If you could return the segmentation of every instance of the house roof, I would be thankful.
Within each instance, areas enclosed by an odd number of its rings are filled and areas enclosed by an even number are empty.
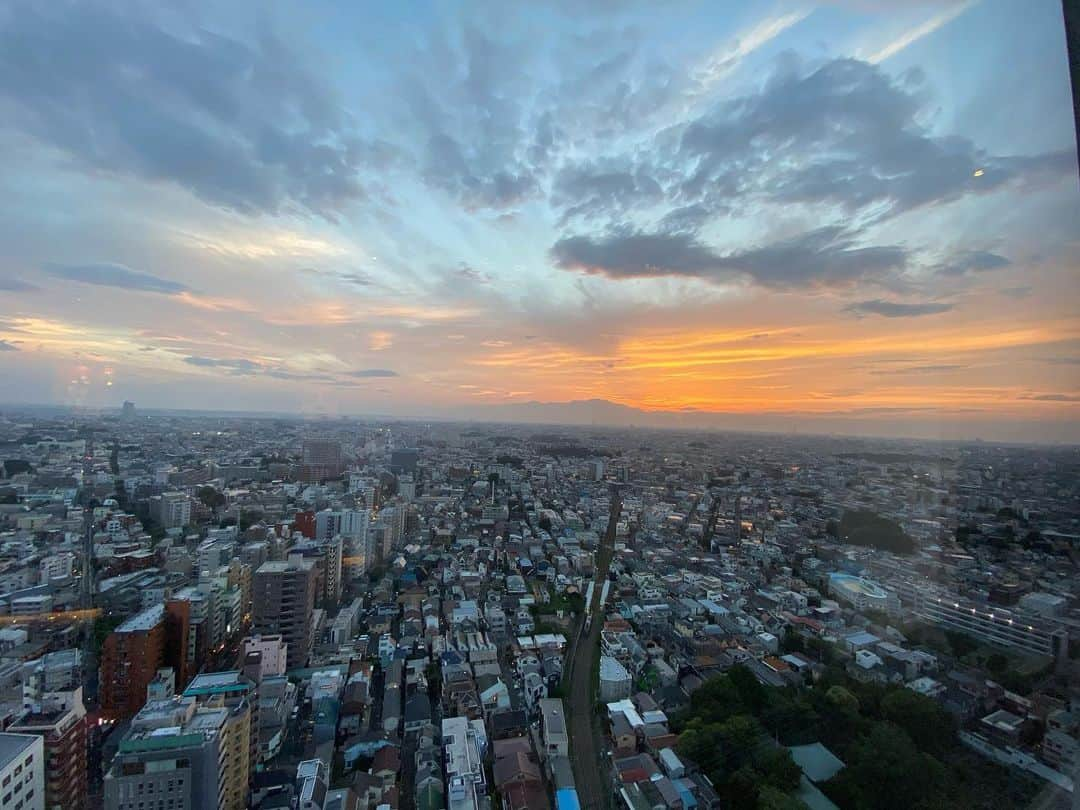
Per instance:
[[[827,781],[844,767],[844,763],[822,744],[819,742],[806,745],[789,747],[793,759],[807,777],[813,782],[817,783]]]

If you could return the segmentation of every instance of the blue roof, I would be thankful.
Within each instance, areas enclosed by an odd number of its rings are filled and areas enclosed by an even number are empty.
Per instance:
[[[557,810],[580,810],[580,802],[575,788],[562,788],[556,791],[556,806]]]

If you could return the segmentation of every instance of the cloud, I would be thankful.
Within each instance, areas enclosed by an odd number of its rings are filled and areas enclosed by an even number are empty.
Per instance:
[[[660,217],[661,230],[697,233],[717,217],[734,214],[760,216],[771,207],[788,210],[793,203],[814,209],[824,222],[850,223],[858,216],[876,222],[911,210],[996,191],[1006,186],[1056,181],[1076,170],[1073,150],[1027,155],[994,155],[966,137],[939,134],[929,128],[928,93],[918,70],[894,78],[875,65],[847,57],[808,67],[789,54],[761,84],[759,91],[715,103],[685,121],[666,122],[660,133],[619,157],[577,159],[561,166],[550,199],[565,221],[577,216],[608,219],[609,226],[652,219],[659,204],[671,206]]]
[[[100,286],[114,287],[130,291],[148,292],[169,295],[175,295],[189,291],[188,287],[183,284],[129,268],[121,264],[105,263],[71,264],[46,264],[43,270],[50,275],[70,281]]]
[[[901,368],[871,370],[869,373],[873,375],[881,375],[885,376],[917,374],[930,374],[949,373],[957,371],[964,370],[967,366],[956,364],[929,364],[925,365],[910,366]]]
[[[431,187],[444,191],[468,209],[510,209],[541,191],[539,176],[562,135],[549,111],[540,112],[534,119],[521,102],[535,90],[535,78],[527,75],[522,65],[527,59],[526,49],[492,38],[471,22],[461,26],[449,25],[436,29],[417,51],[404,60],[412,69],[402,71],[397,98],[405,104],[407,118],[418,130],[411,135],[422,145],[419,156],[421,178]]]
[[[1048,402],[1060,402],[1067,403],[1080,402],[1080,395],[1057,393],[1042,393],[1040,394],[1027,394],[1019,396],[1018,399],[1033,401]]]
[[[565,209],[562,218],[564,222],[575,217],[593,219],[601,216],[616,215],[635,207],[645,207],[663,200],[663,190],[658,182],[644,170],[630,165],[620,165],[610,161],[571,165],[561,170],[554,178],[551,201],[554,206]]]
[[[31,292],[41,290],[38,286],[17,278],[5,277],[0,277],[0,291],[9,292]]]
[[[974,0],[969,0],[946,8],[926,20],[922,23],[908,30],[867,58],[867,61],[875,64],[888,59],[924,37],[933,33],[963,13],[974,4]]]
[[[937,273],[944,275],[958,276],[1007,268],[1012,264],[1011,260],[999,254],[983,250],[975,250],[962,253],[937,266]]]
[[[721,254],[702,243],[696,236],[686,233],[615,232],[599,237],[580,235],[561,239],[550,249],[557,266],[620,279],[640,277],[683,276],[722,281],[741,275],[766,288],[788,288],[843,285],[861,279],[881,279],[904,267],[907,261],[907,252],[899,246],[858,246],[855,235],[838,227],[825,227],[764,246]]]
[[[252,374],[263,369],[261,364],[245,359],[223,359],[198,356],[188,356],[183,358],[184,362],[191,365],[201,367],[223,368],[236,375]]]
[[[336,98],[319,77],[265,26],[248,42],[194,25],[160,24],[151,13],[129,8],[122,12],[91,4],[64,6],[18,3],[0,19],[0,94],[6,101],[4,122],[57,149],[88,169],[178,185],[209,203],[246,213],[275,213],[286,209],[332,216],[363,194],[357,174],[377,150],[353,133]]]
[[[391,378],[400,376],[397,372],[389,369],[373,368],[368,369],[364,369],[348,372],[348,376],[359,378]]]
[[[998,293],[1006,297],[1017,299],[1028,297],[1033,291],[1033,287],[1029,285],[1022,285],[1018,286],[999,289]]]
[[[898,318],[917,317],[943,313],[954,309],[953,304],[931,302],[917,303],[904,303],[875,299],[851,304],[844,309],[859,316],[876,315],[891,318]]]
[[[19,351],[18,347],[13,344],[9,342],[4,340],[0,340],[0,351]]]

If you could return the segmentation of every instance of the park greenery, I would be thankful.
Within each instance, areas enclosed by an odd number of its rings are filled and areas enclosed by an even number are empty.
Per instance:
[[[991,807],[1009,785],[1003,769],[972,759],[958,741],[954,719],[935,701],[902,687],[857,682],[835,667],[813,686],[805,689],[764,687],[747,668],[738,666],[705,682],[691,697],[690,707],[673,720],[680,736],[676,751],[697,764],[714,784],[726,806],[734,808],[772,808],[801,806],[790,794],[798,786],[800,774],[786,747],[821,742],[847,765],[819,788],[843,810],[883,810]]]
[[[914,542],[895,521],[868,510],[846,510],[841,518],[837,527],[837,536],[843,542],[851,545],[866,546],[901,554],[910,554],[914,549]]]

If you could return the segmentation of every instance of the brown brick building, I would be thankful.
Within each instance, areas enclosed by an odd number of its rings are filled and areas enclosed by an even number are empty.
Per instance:
[[[132,718],[145,704],[147,686],[153,680],[158,669],[167,666],[172,667],[176,674],[176,687],[181,690],[190,680],[199,663],[189,660],[188,651],[190,631],[190,603],[182,600],[172,600],[165,604],[151,607],[126,620],[106,638],[101,654],[99,690],[102,716],[107,719],[122,720]]]

